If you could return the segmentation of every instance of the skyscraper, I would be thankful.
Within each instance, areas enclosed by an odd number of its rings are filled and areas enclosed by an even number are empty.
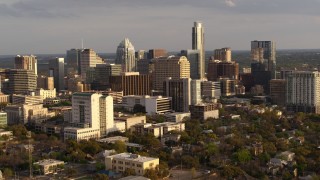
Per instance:
[[[227,48],[215,49],[214,52],[214,60],[218,60],[226,62],[228,62],[232,61],[231,50],[232,49],[225,47]]]
[[[23,56],[17,55],[15,58],[15,69],[19,69],[32,70],[35,74],[36,76],[37,74],[37,61],[36,56],[32,55],[28,56]]]
[[[168,77],[164,83],[163,82],[164,86],[163,89],[165,96],[172,97],[172,109],[176,111],[177,112],[189,112],[189,106],[191,103],[191,79],[189,78],[185,78],[176,80],[172,79],[169,76],[169,79]]]
[[[216,81],[220,78],[227,78],[234,79],[238,79],[239,73],[239,64],[234,61],[226,61],[214,60],[210,60],[208,66],[208,68],[207,77],[209,81]]]
[[[155,59],[154,63],[153,82],[153,90],[157,90],[162,91],[163,89],[163,83],[166,79],[166,78],[170,77],[174,80],[177,80],[183,78],[190,78],[190,64],[188,60],[185,56],[178,57],[174,56],[169,56],[171,57],[166,57]]]
[[[199,50],[199,58],[198,65],[200,77],[199,79],[204,78],[205,70],[205,57],[204,40],[204,30],[203,26],[201,22],[194,22],[194,26],[192,29],[192,49],[195,50]]]
[[[152,59],[160,57],[164,57],[167,56],[167,51],[164,49],[150,49],[148,53],[148,59]]]
[[[54,85],[57,90],[58,91],[63,90],[65,89],[64,84],[64,58],[55,58],[57,59],[50,60],[49,63],[49,77],[53,77],[54,79]]]
[[[9,74],[9,91],[5,93],[16,94],[27,94],[32,91],[35,91],[37,87],[37,81],[35,73],[31,70],[19,69],[12,69],[8,72]]]
[[[123,72],[135,72],[136,70],[136,66],[135,51],[134,47],[127,37],[122,41],[121,41],[117,48],[117,53],[115,63],[118,64],[122,64],[122,68]]]
[[[200,63],[200,50],[182,50],[181,53],[182,56],[186,56],[190,63],[190,77],[193,79],[201,79],[201,71],[200,73],[201,68],[199,67]]]
[[[275,42],[271,41],[260,41],[254,40],[256,41],[251,41],[251,54],[252,60],[257,62],[265,64],[266,68],[266,71],[270,71],[271,73],[271,78],[274,79],[276,78],[276,46]]]
[[[82,49],[80,62],[81,70],[81,76],[84,81],[86,78],[86,74],[88,69],[96,67],[97,64],[104,64],[104,62],[102,58],[98,56],[96,52],[92,49],[84,49],[83,51]]]
[[[81,68],[80,63],[81,53],[82,49],[69,49],[71,50],[67,50],[66,55],[66,62],[67,66],[66,66],[68,74],[70,72],[72,72],[76,73],[81,74]]]

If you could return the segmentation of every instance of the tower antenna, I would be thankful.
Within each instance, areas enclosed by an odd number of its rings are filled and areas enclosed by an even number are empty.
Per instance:
[[[81,40],[82,49],[84,49],[83,37]]]

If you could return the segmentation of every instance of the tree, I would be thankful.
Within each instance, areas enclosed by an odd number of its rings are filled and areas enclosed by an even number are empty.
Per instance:
[[[146,177],[153,180],[157,180],[158,178],[157,174],[155,170],[156,169],[147,169],[145,172],[144,177]]]
[[[113,146],[113,147],[116,151],[117,153],[121,153],[126,152],[127,148],[124,142],[123,141],[119,141],[119,140],[115,142]]]
[[[145,113],[146,111],[145,107],[139,104],[135,104],[133,108],[133,113]]]
[[[246,149],[242,149],[240,150],[239,150],[236,152],[235,157],[238,162],[243,163],[247,162],[251,160],[251,156],[250,152]]]
[[[193,157],[189,155],[186,155],[182,156],[182,163],[188,168],[193,168],[191,167],[198,168],[200,164],[199,165],[199,160],[195,157]]]
[[[69,177],[71,177],[77,173],[77,170],[75,168],[67,167],[65,170],[66,175]]]
[[[103,174],[96,174],[94,179],[101,180],[109,180],[109,177],[107,175]]]
[[[5,168],[3,171],[3,173],[4,177],[8,178],[13,176],[13,172],[12,169],[8,168]]]
[[[96,166],[96,171],[104,170],[105,168],[105,164],[100,162],[98,162],[97,164],[96,162],[95,168]]]
[[[242,170],[238,167],[230,165],[226,165],[225,167],[224,165],[221,171],[221,175],[222,177],[226,177],[228,179],[233,179],[238,177],[243,174]]]

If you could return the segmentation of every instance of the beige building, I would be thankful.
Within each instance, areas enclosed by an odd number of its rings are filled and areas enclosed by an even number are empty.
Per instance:
[[[35,91],[37,87],[37,82],[36,75],[33,71],[29,70],[21,69],[13,69],[9,70],[9,86],[8,93],[15,94],[27,94],[27,93]]]
[[[51,159],[45,159],[34,163],[34,165],[39,165],[40,167],[41,173],[45,175],[48,174],[56,172],[56,171],[59,167],[60,166],[64,166],[64,162],[62,161]]]
[[[185,56],[178,57],[172,56],[168,56],[170,57],[164,57],[156,59],[155,58],[154,67],[155,69],[153,75],[153,89],[162,91],[163,89],[163,83],[166,79],[166,78],[170,77],[174,80],[177,80],[181,78],[190,78],[190,64],[188,60]]]
[[[115,120],[118,121],[125,122],[125,130],[129,130],[132,126],[140,123],[146,123],[146,116],[124,116],[122,117],[116,117]]]
[[[40,96],[34,94],[36,93],[31,93],[31,95],[27,95],[15,94],[12,95],[12,104],[18,104],[16,105],[23,104],[39,104],[43,103],[43,98]]]
[[[37,74],[37,61],[36,56],[32,55],[28,56],[23,56],[17,55],[15,58],[15,65],[14,63],[15,69],[21,69],[30,70],[34,72],[34,74],[38,75]]]
[[[144,175],[147,169],[152,169],[156,168],[159,164],[159,158],[155,158],[142,156],[136,154],[126,153],[120,153],[122,154],[111,155],[113,156],[108,156],[105,158],[105,162],[106,170],[112,170],[118,173],[123,173],[128,169],[133,169],[137,175]]]
[[[231,48],[225,47],[227,48],[215,49],[214,52],[214,60],[219,60],[229,62],[232,60],[231,52]]]
[[[149,133],[154,135],[156,137],[161,137],[165,134],[171,131],[176,131],[180,132],[185,130],[185,123],[181,122],[165,122],[163,123],[152,124],[150,123],[142,124],[137,124],[131,127],[130,130],[131,132],[139,134],[145,134]]]
[[[84,49],[83,51],[82,49],[81,56],[80,66],[81,68],[81,76],[84,81],[86,78],[86,74],[88,69],[91,68],[96,67],[97,64],[104,64],[103,59],[97,55],[97,53],[92,49]]]
[[[193,119],[197,119],[203,121],[207,119],[208,118],[212,118],[217,119],[219,118],[219,114],[218,105],[216,104],[210,103],[206,103],[208,104],[200,103],[202,104],[190,105],[191,118]]]
[[[10,96],[5,94],[1,94],[0,92],[0,103],[6,103],[10,102]]]
[[[56,96],[56,90],[55,88],[51,90],[47,90],[40,88],[41,89],[37,89],[35,92],[35,95],[38,96],[42,97],[42,99],[53,98],[57,97]]]

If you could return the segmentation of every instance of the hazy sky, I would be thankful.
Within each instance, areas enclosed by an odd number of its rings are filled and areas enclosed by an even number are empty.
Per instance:
[[[296,49],[319,48],[320,38],[320,0],[0,0],[0,54],[60,53],[65,53],[66,49],[81,47],[81,39],[82,37],[86,48],[92,48],[98,52],[115,52],[118,44],[123,38],[128,37],[134,45],[136,50],[140,49],[163,48],[174,51],[191,48],[191,29],[193,22],[198,20],[203,22],[205,27],[205,47],[207,51],[227,46],[237,50],[250,49],[250,40],[276,40],[278,49]]]

